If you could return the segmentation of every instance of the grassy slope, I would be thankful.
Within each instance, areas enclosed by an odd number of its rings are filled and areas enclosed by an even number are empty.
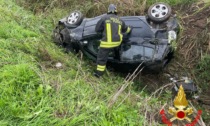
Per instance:
[[[115,105],[111,108],[107,108],[108,102],[117,89],[122,85],[123,79],[110,73],[103,79],[99,80],[91,76],[93,67],[79,58],[70,54],[64,54],[62,49],[55,46],[51,41],[49,34],[52,28],[52,22],[48,19],[44,19],[44,16],[36,17],[31,13],[18,6],[13,2],[11,0],[5,1],[0,0],[0,14],[2,18],[0,20],[1,23],[0,28],[0,66],[1,75],[0,73],[0,92],[1,96],[0,103],[0,125],[82,125],[123,125],[127,124],[136,125],[141,125],[144,121],[143,116],[138,111],[139,107],[135,103],[141,99],[139,95],[133,102],[131,98],[126,99],[123,104],[119,105],[119,104],[128,93],[126,90],[120,97]],[[55,69],[55,63],[60,62],[64,65],[61,69]],[[132,95],[136,95],[132,90],[128,96]]]
[[[53,44],[50,35],[56,21],[69,12],[62,9],[54,8],[54,6],[67,2],[70,9],[79,9],[81,5],[75,6],[67,0],[60,1],[56,0],[52,3],[43,3],[44,9],[49,9],[47,13],[35,16],[29,11],[23,9],[10,0],[6,1],[0,0],[0,13],[1,17],[0,22],[4,25],[0,25],[0,66],[1,73],[0,78],[0,92],[1,96],[0,103],[0,125],[114,125],[124,125],[128,124],[133,125],[155,125],[154,119],[157,115],[162,103],[153,98],[148,100],[148,96],[142,91],[135,92],[134,87],[130,85],[120,96],[112,108],[107,107],[111,98],[124,83],[122,78],[113,73],[107,73],[103,79],[99,80],[91,76],[95,65],[88,65],[92,62],[85,60],[81,54],[77,56],[70,54],[65,54],[63,50]],[[108,4],[108,2],[102,2],[92,5],[90,1],[84,4],[80,2],[83,7],[82,11],[88,16],[98,15],[104,12],[103,4]],[[125,13],[121,12],[122,15],[127,15],[131,10],[135,10],[134,14],[143,13],[144,6],[143,1],[136,0],[137,5],[133,5],[135,9],[129,8]],[[35,6],[29,9],[41,12],[37,4],[31,4]],[[61,69],[56,68],[55,63],[60,62],[64,65]],[[189,2],[185,0],[177,0],[176,3]],[[163,0],[172,4],[176,4],[175,1]],[[147,121],[145,118],[146,116],[153,121]],[[123,10],[123,5],[119,6],[119,10]],[[147,2],[148,5],[154,2],[154,0]],[[94,12],[95,8],[99,10]],[[30,2],[35,1],[37,0],[30,0]],[[171,99],[166,97],[163,99]],[[126,97],[125,101],[122,100]],[[51,5],[46,7],[46,5]]]

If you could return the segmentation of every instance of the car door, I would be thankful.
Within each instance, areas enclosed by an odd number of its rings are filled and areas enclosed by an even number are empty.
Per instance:
[[[120,51],[120,58],[121,62],[125,62],[129,63],[146,61],[150,61],[154,59],[156,45],[150,43],[149,41],[156,37],[155,36],[155,35],[151,29],[150,25],[148,24],[145,16],[129,16],[127,17],[122,17],[122,20],[128,25],[132,26],[132,31],[130,35],[126,36],[127,40],[122,43]]]

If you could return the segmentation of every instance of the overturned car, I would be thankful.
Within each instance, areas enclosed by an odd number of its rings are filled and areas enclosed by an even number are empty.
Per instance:
[[[108,62],[113,68],[121,70],[126,71],[134,70],[138,65],[142,63],[145,70],[152,72],[158,72],[162,70],[172,57],[174,50],[173,46],[176,41],[176,37],[179,31],[179,26],[177,20],[175,16],[171,14],[171,8],[168,4],[164,3],[156,3],[149,7],[147,16],[126,16],[120,17],[125,23],[127,25],[132,26],[132,32],[129,34],[124,34],[123,39],[121,46],[113,50],[109,55]],[[74,11],[68,16],[58,21],[57,25],[53,32],[53,38],[55,43],[63,47],[72,52],[78,52],[80,49],[85,55],[95,61],[96,61],[98,49],[100,44],[101,34],[95,33],[95,27],[97,23],[103,15],[98,16],[93,18],[83,18],[82,13],[78,11]]]

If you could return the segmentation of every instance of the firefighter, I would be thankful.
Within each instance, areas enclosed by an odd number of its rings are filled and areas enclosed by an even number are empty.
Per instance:
[[[106,65],[109,53],[115,48],[119,46],[120,46],[123,37],[122,32],[125,33],[129,33],[131,32],[131,28],[125,25],[124,21],[121,20],[117,15],[117,9],[115,5],[114,4],[110,4],[108,8],[108,10],[107,15],[103,16],[97,23],[96,26],[95,31],[99,33],[102,33],[102,37],[103,36],[100,43],[100,46],[97,57],[97,68],[94,74],[95,76],[99,78],[101,76],[102,76],[106,68]]]

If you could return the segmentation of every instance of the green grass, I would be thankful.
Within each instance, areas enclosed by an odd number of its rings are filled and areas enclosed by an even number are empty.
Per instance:
[[[0,92],[1,96],[0,103],[0,125],[72,125],[129,125],[127,124],[134,125],[141,124],[145,121],[144,117],[138,112],[138,108],[131,99],[126,99],[122,105],[118,106],[119,103],[124,99],[123,96],[127,95],[128,91],[125,91],[112,108],[108,108],[107,106],[111,97],[123,82],[123,78],[117,76],[113,77],[114,73],[110,73],[110,76],[106,75],[104,79],[99,80],[91,75],[95,66],[89,65],[88,61],[79,58],[72,54],[65,54],[62,48],[60,48],[53,44],[50,35],[53,28],[53,15],[49,15],[49,17],[45,17],[45,15],[34,16],[30,11],[26,11],[15,3],[10,0],[8,1],[0,1],[0,13],[3,18],[1,18],[0,35],[0,67]],[[57,62],[61,62],[63,66],[60,70],[54,66]]]
[[[31,0],[27,2],[18,0],[16,4],[13,0],[4,1],[0,0],[0,14],[2,18],[0,20],[0,73],[0,126],[14,125],[23,126],[27,125],[38,126],[52,125],[61,126],[69,125],[72,126],[88,125],[99,126],[119,126],[128,125],[133,126],[150,125],[159,125],[154,118],[158,115],[158,111],[164,103],[158,99],[153,97],[148,101],[148,94],[142,89],[136,87],[131,84],[120,94],[118,98],[112,106],[108,107],[109,104],[114,95],[124,83],[124,79],[116,73],[108,72],[100,80],[92,76],[93,71],[95,67],[92,62],[84,58],[81,54],[76,55],[64,53],[63,49],[53,44],[50,36],[53,29],[58,20],[67,14],[72,10],[79,9],[87,16],[92,16],[106,12],[106,6],[110,1],[93,4],[89,1],[83,4],[82,0],[70,2],[67,0],[56,0],[52,2],[47,1]],[[119,6],[122,15],[134,13],[143,13],[143,9],[137,6],[145,1],[136,0],[137,5],[134,5],[135,9],[133,13],[129,7],[128,12],[123,11],[123,6]],[[176,5],[184,2],[186,0],[177,0],[176,2],[168,1],[171,4]],[[95,13],[89,13],[93,10],[103,5],[101,10]],[[55,65],[58,61],[62,63],[62,68],[56,68]],[[151,3],[156,2],[152,0],[146,3],[146,7]],[[17,5],[17,3],[25,7],[27,6],[28,10]],[[61,8],[62,5],[66,5],[65,7]],[[80,6],[84,6],[83,10]]]
[[[195,69],[195,74],[199,76],[197,77],[199,82],[201,82],[199,85],[206,91],[208,91],[208,87],[210,86],[210,71],[209,73],[210,69],[210,65],[209,67],[210,61],[210,55],[207,54],[203,56],[201,60],[197,66],[196,71]],[[205,87],[207,88],[204,88]]]

